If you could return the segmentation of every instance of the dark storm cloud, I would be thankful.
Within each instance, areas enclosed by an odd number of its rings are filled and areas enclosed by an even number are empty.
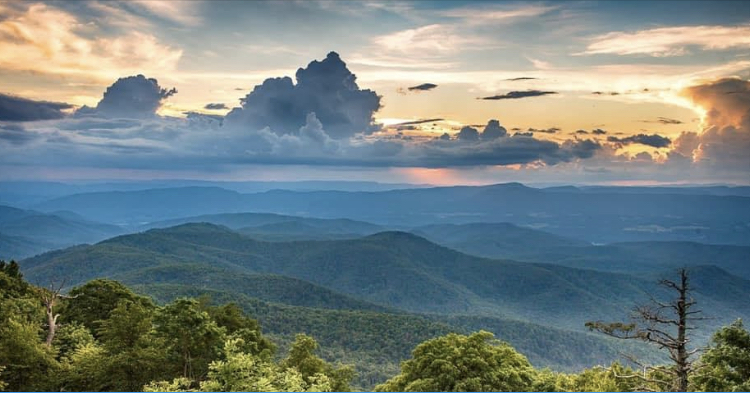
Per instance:
[[[75,113],[80,116],[96,116],[114,118],[146,118],[154,116],[164,100],[177,93],[177,89],[166,89],[161,87],[156,79],[139,75],[119,79],[107,89],[96,107],[92,108],[84,106]]]
[[[529,90],[524,91],[512,91],[502,95],[498,95],[485,97],[481,97],[480,99],[485,100],[495,100],[514,99],[518,99],[532,97],[536,97],[548,95],[559,94],[553,91]]]
[[[223,103],[209,103],[204,106],[204,109],[211,110],[218,110],[229,109],[227,105]]]
[[[671,144],[671,140],[669,138],[656,134],[649,135],[645,134],[639,134],[621,138],[611,136],[607,138],[607,141],[621,144],[625,145],[634,144],[640,144],[650,146],[656,148],[662,148],[667,147]]]
[[[407,88],[408,91],[428,91],[433,89],[437,87],[438,85],[431,83],[424,83],[419,85],[413,86]]]
[[[63,110],[72,108],[72,104],[42,101],[37,101],[15,96],[0,93],[0,121],[30,121],[60,119],[65,116]]]
[[[360,89],[356,82],[356,76],[350,72],[337,53],[331,51],[323,61],[313,61],[305,68],[300,68],[296,73],[296,85],[290,77],[267,79],[241,100],[242,107],[233,109],[224,119],[227,126],[254,131],[267,127],[277,135],[294,134],[304,125],[307,115],[314,112],[329,135],[337,139],[349,137],[358,133],[370,133],[380,128],[374,122],[374,114],[380,107],[380,97],[372,90]]]

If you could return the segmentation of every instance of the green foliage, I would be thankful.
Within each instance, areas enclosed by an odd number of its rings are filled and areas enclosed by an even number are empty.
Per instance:
[[[155,332],[156,336],[164,341],[167,354],[172,363],[178,365],[182,376],[192,379],[198,379],[205,375],[208,370],[209,363],[219,355],[226,333],[226,329],[219,327],[206,311],[201,311],[198,300],[190,299],[178,299],[159,310],[154,318]]]
[[[64,302],[62,313],[62,322],[76,322],[81,324],[98,336],[100,322],[106,320],[110,314],[117,306],[120,301],[127,300],[140,303],[145,307],[153,307],[149,299],[135,294],[124,285],[116,281],[105,279],[96,279],[69,291],[70,298]]]
[[[198,298],[203,308],[216,323],[220,327],[226,329],[226,333],[231,337],[241,339],[243,347],[242,350],[248,353],[266,358],[272,357],[277,347],[269,340],[262,336],[260,326],[257,321],[246,316],[242,310],[237,304],[232,302],[219,306],[214,307],[204,304],[206,298]]]
[[[19,322],[12,318],[2,322],[0,326],[0,367],[4,367],[3,379],[10,391],[27,390],[45,390],[50,383],[47,375],[58,367],[53,354],[41,341],[41,330],[39,325]]]
[[[413,352],[413,358],[402,363],[401,374],[376,387],[376,391],[527,391],[533,388],[536,374],[527,359],[507,344],[494,339],[491,333],[482,331],[468,336],[455,334],[451,334],[422,343]]]
[[[555,388],[556,391],[595,392],[627,392],[637,390],[639,381],[633,378],[634,372],[633,370],[618,363],[614,363],[609,368],[595,367],[584,370],[577,374],[559,375]]]
[[[298,334],[291,348],[287,357],[282,361],[281,365],[283,370],[288,370],[293,369],[299,372],[307,385],[314,385],[317,380],[323,375],[329,380],[333,390],[339,392],[352,390],[349,385],[354,376],[354,370],[347,366],[335,368],[314,354],[318,347],[318,343],[311,337],[304,334]]]
[[[704,352],[700,359],[698,368],[691,381],[696,390],[709,391],[750,391],[750,332],[745,329],[741,320],[737,321],[717,331],[713,336],[710,347]]]
[[[58,359],[66,358],[80,348],[90,344],[94,344],[95,339],[89,330],[81,324],[72,323],[60,326],[55,335],[53,342],[53,347],[57,349],[58,353],[57,352]]]

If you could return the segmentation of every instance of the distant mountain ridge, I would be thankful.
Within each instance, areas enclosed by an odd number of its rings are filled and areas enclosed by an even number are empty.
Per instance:
[[[388,227],[412,227],[437,224],[462,224],[476,222],[509,222],[517,225],[541,229],[554,234],[600,243],[631,241],[696,241],[704,243],[750,245],[750,196],[716,195],[702,191],[688,192],[683,189],[642,192],[635,192],[627,188],[583,189],[578,188],[536,189],[516,183],[486,186],[465,186],[404,189],[374,192],[273,190],[259,193],[245,194],[214,187],[192,187],[121,192],[107,192],[72,195],[47,201],[35,206],[42,211],[70,210],[91,219],[136,227],[149,223],[196,215],[246,212],[269,213],[307,217],[330,218],[346,218]]]

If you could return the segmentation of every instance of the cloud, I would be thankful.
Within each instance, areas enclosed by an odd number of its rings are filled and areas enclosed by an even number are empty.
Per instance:
[[[463,126],[457,135],[457,139],[461,141],[479,141],[480,137],[478,130],[472,127],[468,126]]]
[[[432,83],[424,83],[419,85],[413,86],[406,88],[410,91],[428,91],[433,89],[437,87],[437,85]]]
[[[591,131],[591,133],[595,135],[606,135],[608,131],[601,129],[598,128]]]
[[[441,24],[431,24],[416,28],[399,31],[373,38],[373,43],[377,49],[375,51],[381,54],[400,55],[406,55],[411,58],[418,57],[430,58],[454,54],[469,48],[475,49],[479,47],[485,47],[490,44],[487,39],[476,36],[460,34],[456,26]]]
[[[529,90],[524,91],[511,91],[506,94],[484,97],[479,99],[486,100],[493,100],[514,99],[518,99],[530,97],[535,97],[548,95],[557,94],[557,92],[551,91]]]
[[[552,128],[542,129],[532,128],[528,128],[528,132],[536,133],[540,133],[553,134],[557,133],[562,130],[561,129],[557,127],[550,127]]]
[[[308,114],[314,112],[330,136],[335,139],[345,138],[360,133],[368,134],[380,128],[374,122],[374,113],[381,107],[380,98],[374,91],[367,89],[360,89],[356,82],[356,76],[350,72],[337,53],[331,51],[323,61],[313,61],[305,68],[298,69],[296,76],[296,84],[288,77],[267,79],[241,100],[242,107],[233,109],[226,115],[225,125],[254,131],[267,127],[273,132],[279,135],[294,133],[305,124]]]
[[[412,156],[420,164],[412,166],[435,167],[457,167],[499,165],[524,165],[534,163],[540,163],[544,165],[554,165],[579,159],[585,159],[593,157],[595,153],[601,149],[601,145],[597,142],[588,140],[576,141],[566,141],[561,144],[556,142],[536,139],[531,136],[521,135],[511,137],[499,138],[489,141],[477,141],[470,143],[459,141],[436,140],[423,145],[416,151],[409,151]]]
[[[636,134],[628,137],[620,138],[613,136],[609,136],[607,139],[608,142],[612,142],[624,145],[635,144],[640,144],[650,146],[656,148],[663,148],[668,147],[671,143],[671,139],[662,136],[657,134],[648,135],[646,134]]]
[[[501,126],[498,120],[493,119],[488,122],[483,131],[481,135],[481,140],[492,140],[503,137],[507,136],[507,130]]]
[[[509,78],[504,80],[509,81],[521,81],[532,80],[536,80],[539,78],[533,77],[516,77],[514,78]]]
[[[73,108],[72,104],[43,101],[37,101],[15,96],[0,93],[0,121],[29,121],[58,119],[65,116],[64,110]]]
[[[143,75],[134,76],[120,78],[106,90],[96,107],[92,108],[85,106],[79,109],[75,114],[81,116],[96,116],[116,118],[144,118],[154,116],[164,100],[177,93],[176,89],[163,89],[155,78],[147,78]]]
[[[204,106],[204,109],[211,110],[219,110],[228,109],[228,107],[226,104],[222,103],[209,103]]]
[[[37,139],[37,135],[35,133],[27,132],[24,128],[19,125],[13,124],[9,124],[5,125],[0,125],[0,141],[9,143],[15,145],[22,145],[32,140]]]
[[[107,32],[100,31],[95,23],[80,19],[69,13],[44,4],[35,3],[22,10],[7,7],[3,10],[5,14],[0,22],[0,68],[15,71],[30,71],[42,74],[73,76],[86,79],[111,80],[119,75],[142,72],[151,74],[174,71],[183,51],[160,43],[153,35],[132,31],[118,35]]]
[[[659,123],[665,125],[676,125],[683,124],[683,122],[679,120],[663,117],[657,117],[657,119],[655,120],[641,120],[641,122],[648,123]]]
[[[510,21],[540,16],[558,8],[553,6],[529,5],[520,7],[512,8],[505,7],[501,8],[478,7],[450,9],[442,12],[444,16],[464,19],[466,23],[473,24],[492,24],[506,21]]]
[[[445,119],[441,118],[432,118],[428,119],[422,119],[394,124],[392,125],[395,126],[401,126],[416,125],[420,124],[436,122],[442,121]]]
[[[696,47],[702,50],[719,50],[737,48],[750,48],[750,25],[732,26],[715,26],[681,26],[657,28],[630,32],[612,32],[594,37],[584,52],[578,55],[608,54],[627,55],[646,55],[658,57],[683,55],[689,53],[689,47]]]
[[[750,105],[750,82],[739,78],[725,78],[686,88],[682,93],[686,97],[706,111],[703,130],[699,133],[685,132],[680,135],[675,142],[675,151],[687,157],[691,157],[699,165],[719,168],[747,174],[750,164]]]

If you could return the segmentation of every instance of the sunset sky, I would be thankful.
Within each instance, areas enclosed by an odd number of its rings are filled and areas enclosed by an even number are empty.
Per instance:
[[[151,179],[293,180],[332,179],[443,184],[481,184],[510,181],[545,184],[619,184],[750,183],[750,7],[746,2],[610,1],[543,2],[209,1],[131,1],[0,1],[0,180]]]

